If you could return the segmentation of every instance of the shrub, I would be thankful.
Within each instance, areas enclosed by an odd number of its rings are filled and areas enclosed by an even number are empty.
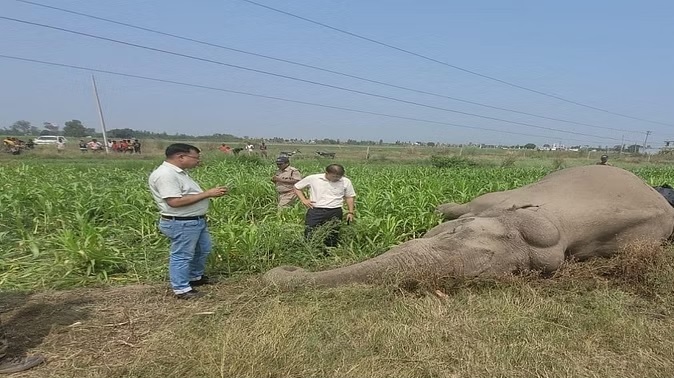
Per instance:
[[[517,159],[515,155],[509,154],[511,155],[507,155],[502,161],[500,165],[500,167],[504,168],[509,167],[513,167]]]
[[[437,168],[466,168],[480,166],[477,162],[466,158],[454,156],[443,156],[433,155],[430,159],[430,164]]]
[[[564,159],[560,157],[556,157],[552,162],[552,169],[555,170],[560,170],[566,168],[566,163]]]

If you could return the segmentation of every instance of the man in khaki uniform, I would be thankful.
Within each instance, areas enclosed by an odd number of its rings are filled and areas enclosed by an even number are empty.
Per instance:
[[[278,195],[278,204],[279,208],[287,207],[293,204],[297,199],[293,189],[293,185],[301,180],[302,178],[301,174],[298,169],[291,166],[288,156],[279,156],[276,160],[276,162],[278,169],[272,178],[271,181],[275,183],[276,188]]]

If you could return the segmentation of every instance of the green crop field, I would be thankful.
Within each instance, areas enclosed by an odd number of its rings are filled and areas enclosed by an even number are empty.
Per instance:
[[[0,168],[2,213],[0,219],[4,242],[1,248],[1,279],[5,288],[46,288],[82,285],[92,282],[145,282],[165,279],[167,241],[157,230],[157,211],[147,189],[147,176],[162,159],[133,160],[124,155],[124,159],[105,161],[92,160],[14,161]],[[345,228],[342,247],[334,253],[334,258],[356,260],[375,255],[398,243],[421,235],[440,221],[432,212],[434,207],[443,202],[466,202],[483,193],[511,189],[533,182],[551,171],[551,167],[505,168],[491,166],[440,168],[427,164],[376,164],[354,161],[346,165],[347,175],[354,181],[357,191],[357,222]],[[220,185],[230,186],[233,192],[227,197],[212,201],[209,220],[216,247],[209,264],[213,271],[224,273],[258,273],[280,264],[310,265],[327,263],[314,245],[305,243],[302,237],[304,208],[300,205],[278,212],[274,189],[270,179],[275,167],[269,162],[253,157],[229,158],[209,154],[204,164],[191,173],[204,188]],[[653,184],[674,182],[674,170],[667,168],[639,168],[636,173]],[[326,161],[299,159],[294,164],[305,174],[321,172]]]
[[[353,263],[381,253],[397,243],[416,237],[440,222],[433,208],[443,202],[466,202],[481,194],[520,187],[564,166],[594,163],[585,156],[548,157],[541,155],[478,154],[470,151],[392,148],[372,149],[366,161],[364,148],[343,149],[335,162],[343,163],[357,191],[356,222],[343,226],[342,244],[326,256],[316,244],[303,240],[303,207],[277,211],[275,193],[270,178],[275,168],[271,161],[252,156],[233,157],[206,150],[204,162],[190,174],[205,188],[217,185],[231,186],[231,194],[212,201],[208,221],[215,246],[207,267],[211,275],[223,277],[206,298],[194,304],[178,303],[167,294],[167,240],[157,229],[158,214],[147,188],[147,176],[161,161],[159,141],[153,152],[142,156],[85,156],[72,149],[63,154],[42,151],[0,158],[0,282],[6,297],[1,302],[12,322],[30,335],[11,334],[25,350],[46,352],[53,362],[25,376],[157,377],[302,376],[367,377],[457,377],[532,376],[604,377],[671,376],[674,372],[674,345],[668,335],[674,333],[671,248],[656,275],[631,287],[622,280],[599,274],[609,268],[591,264],[579,273],[571,267],[559,279],[515,278],[501,282],[456,283],[440,287],[441,299],[431,293],[408,293],[387,287],[362,287],[281,293],[260,283],[258,274],[279,265],[290,264],[313,270]],[[666,163],[625,158],[616,162],[653,185],[674,184],[674,168]],[[331,160],[316,158],[307,145],[304,153],[291,161],[304,175],[321,172]]]

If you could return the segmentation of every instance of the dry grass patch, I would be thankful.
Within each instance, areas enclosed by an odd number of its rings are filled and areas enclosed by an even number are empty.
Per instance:
[[[561,284],[576,283],[596,285],[609,285],[644,296],[655,297],[668,294],[674,291],[674,248],[668,245],[650,241],[635,240],[625,244],[614,257],[608,259],[598,258],[581,263],[577,263],[572,261],[565,263],[563,267],[554,274],[552,281]]]
[[[674,377],[674,327],[671,285],[672,250],[661,250],[662,255],[634,247],[614,259],[568,265],[552,278],[512,277],[502,280],[454,281],[448,286],[410,293],[395,285],[349,287],[326,290],[303,290],[284,294],[260,283],[257,279],[233,280],[203,289],[209,296],[197,301],[175,301],[164,285],[49,292],[31,296],[5,296],[0,303],[8,310],[2,317],[20,351],[42,351],[51,362],[19,377],[458,377]],[[635,257],[641,253],[654,258],[649,263]],[[645,286],[652,288],[650,292],[632,289]],[[636,263],[645,263],[648,269],[635,268]]]
[[[509,287],[470,289],[442,299],[401,295],[387,288],[359,287],[262,296],[231,313],[215,315],[206,319],[187,321],[178,329],[157,333],[129,368],[129,376],[185,377],[392,377],[474,377],[587,376],[626,377],[656,376],[664,372],[674,373],[672,342],[667,337],[674,329],[672,321],[653,320],[631,309],[635,299],[624,292],[607,289],[580,294],[560,292],[554,294],[526,285]]]

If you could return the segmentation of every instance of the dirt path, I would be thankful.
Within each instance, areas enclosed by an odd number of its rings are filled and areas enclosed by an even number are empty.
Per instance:
[[[176,323],[195,317],[206,317],[215,312],[222,310],[224,304],[236,302],[243,292],[250,288],[250,284],[232,283],[211,286],[203,290],[209,295],[196,301],[183,301],[174,299],[166,285],[138,285],[110,288],[98,288],[43,292],[34,294],[14,293],[0,293],[0,307],[2,322],[11,344],[10,355],[41,353],[47,357],[48,363],[25,373],[13,375],[19,377],[49,377],[124,376],[124,368],[151,335],[178,326]]]

